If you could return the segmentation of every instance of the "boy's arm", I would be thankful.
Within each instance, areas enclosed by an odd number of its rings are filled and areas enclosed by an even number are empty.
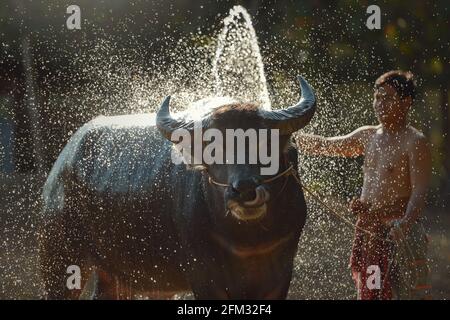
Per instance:
[[[363,154],[368,140],[376,130],[377,126],[363,126],[344,136],[330,137],[325,137],[307,134],[299,134],[296,139],[298,147],[306,154],[315,155],[350,157],[355,157]]]
[[[409,200],[404,218],[402,220],[403,227],[406,232],[410,227],[421,215],[425,204],[427,192],[429,186],[431,175],[431,157],[429,148],[425,137],[420,136],[410,144],[408,153],[409,161],[409,167],[411,187],[411,195]]]

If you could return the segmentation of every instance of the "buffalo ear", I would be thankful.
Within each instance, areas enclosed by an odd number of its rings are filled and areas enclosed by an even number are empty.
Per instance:
[[[194,147],[192,133],[190,133],[190,137],[191,145],[189,150],[186,145],[182,146],[182,141],[178,143],[176,142],[172,142],[172,153],[173,161],[178,164],[183,163],[187,169],[192,170],[205,170],[207,167],[201,158],[197,162],[194,156]],[[202,149],[202,156],[203,154],[203,147]]]

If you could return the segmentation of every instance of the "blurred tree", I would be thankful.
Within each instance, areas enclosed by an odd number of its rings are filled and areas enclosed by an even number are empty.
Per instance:
[[[208,36],[216,34],[222,19],[233,5],[242,4],[250,10],[260,42],[275,105],[287,103],[279,92],[283,90],[280,84],[286,79],[293,79],[297,72],[305,73],[319,91],[322,112],[327,112],[329,119],[327,124],[316,122],[324,134],[342,133],[350,129],[351,125],[341,122],[342,117],[348,117],[354,127],[374,120],[370,110],[370,89],[375,79],[389,69],[410,69],[418,76],[421,94],[414,113],[417,124],[432,137],[435,152],[433,156],[436,170],[441,179],[433,184],[448,190],[450,151],[448,96],[449,81],[449,23],[448,0],[425,1],[387,0],[373,2],[342,0],[334,1],[322,0],[306,1],[284,0],[213,1],[161,0],[119,0],[99,1],[79,0],[82,22],[81,30],[68,31],[65,24],[67,16],[66,9],[73,1],[63,0],[32,1],[28,0],[6,0],[0,4],[0,68],[25,83],[22,38],[29,37],[37,74],[37,91],[43,99],[41,108],[49,109],[48,96],[59,92],[75,93],[88,81],[80,71],[70,69],[91,48],[109,36],[116,48],[126,48],[136,44],[147,49],[148,54],[140,63],[149,65],[150,56],[159,50],[170,61],[170,43],[199,31]],[[86,120],[86,115],[77,117],[74,110],[58,110],[68,130],[43,132],[47,139],[53,139],[51,132],[58,135],[64,134],[54,151],[47,154],[49,166],[70,132]],[[369,30],[366,26],[366,8],[371,4],[379,4],[382,14],[382,30]],[[432,97],[435,90],[439,91],[439,108],[424,104],[434,103]],[[44,126],[52,110],[46,110],[42,116]],[[17,1],[24,5],[21,9]],[[84,68],[80,63],[77,68]]]

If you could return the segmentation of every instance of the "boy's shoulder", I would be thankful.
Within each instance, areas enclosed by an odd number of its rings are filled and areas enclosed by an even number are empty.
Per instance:
[[[426,140],[426,139],[425,135],[421,131],[416,128],[412,126],[408,126],[407,128],[408,132],[408,136],[413,140]]]
[[[367,139],[370,139],[381,130],[381,125],[366,125],[356,129],[360,132],[361,136]]]
[[[407,130],[407,135],[408,145],[413,147],[416,148],[416,147],[422,145],[422,146],[426,146],[428,145],[428,141],[425,135],[421,131],[416,128],[412,126],[408,126]]]
[[[377,131],[379,126],[371,125],[365,125],[367,126],[362,126],[353,131],[349,136],[350,136],[357,139],[358,141],[364,145],[365,145],[370,142],[370,141],[374,135]]]
[[[358,128],[354,131],[354,133],[371,134],[372,134],[376,133],[379,128],[381,128],[381,125],[366,125]]]

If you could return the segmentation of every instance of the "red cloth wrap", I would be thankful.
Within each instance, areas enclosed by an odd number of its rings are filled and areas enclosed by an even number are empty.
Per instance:
[[[369,212],[368,207],[367,210],[358,212],[358,216],[350,261],[350,265],[354,281],[358,291],[358,298],[362,300],[386,300],[392,298],[392,281],[391,277],[392,273],[392,267],[389,267],[389,263],[392,258],[392,242],[386,241],[389,230],[387,225],[390,220],[399,218],[404,214],[400,210],[393,214],[386,212]],[[372,265],[379,266],[381,282],[380,289],[372,289],[368,287],[367,282],[368,278],[373,275],[373,271],[368,272],[368,267]],[[372,235],[365,232],[359,228],[370,231]]]

